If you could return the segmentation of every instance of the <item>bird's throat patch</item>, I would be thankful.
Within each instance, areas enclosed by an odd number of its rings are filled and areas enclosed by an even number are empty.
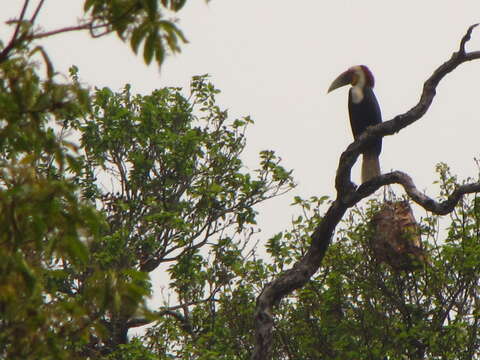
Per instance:
[[[351,94],[353,103],[357,104],[361,102],[362,101],[364,97],[363,90],[361,87],[357,86],[353,86],[351,89]]]

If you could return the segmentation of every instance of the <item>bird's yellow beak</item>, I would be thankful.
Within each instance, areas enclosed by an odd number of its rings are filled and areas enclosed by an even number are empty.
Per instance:
[[[338,76],[332,83],[328,89],[327,93],[328,93],[334,90],[343,86],[348,85],[353,83],[353,72],[349,69]]]

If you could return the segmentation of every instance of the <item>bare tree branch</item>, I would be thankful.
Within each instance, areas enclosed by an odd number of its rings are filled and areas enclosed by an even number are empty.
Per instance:
[[[419,101],[415,106],[405,113],[397,116],[393,119],[371,127],[346,149],[341,155],[335,181],[337,197],[325,214],[321,222],[311,236],[312,242],[305,256],[298,261],[292,268],[284,272],[266,286],[258,297],[255,315],[255,345],[251,360],[265,360],[271,358],[272,332],[274,323],[273,314],[273,307],[279,303],[283,298],[295,290],[303,286],[318,270],[332,239],[336,227],[347,210],[369,195],[373,193],[382,186],[395,183],[402,185],[409,197],[419,205],[430,211],[441,215],[449,213],[454,207],[464,194],[480,191],[480,183],[467,184],[459,187],[443,202],[437,202],[420,192],[415,186],[412,180],[407,174],[397,171],[379,176],[357,187],[351,180],[351,170],[359,155],[367,143],[373,139],[394,134],[421,118],[428,110],[436,94],[436,87],[443,78],[462,64],[469,61],[480,59],[480,51],[468,52],[464,48],[470,39],[472,31],[479,24],[473,24],[468,30],[461,40],[459,50],[451,55],[450,59],[438,67],[426,81]]]
[[[173,306],[164,309],[156,312],[154,314],[151,318],[140,317],[129,319],[127,323],[127,327],[131,328],[143,326],[150,324],[154,322],[159,318],[163,316],[172,316],[181,323],[184,330],[191,329],[191,325],[185,317],[179,312],[177,310],[187,307],[201,304],[215,300],[214,296],[215,296],[219,289],[217,288],[212,291],[210,295],[206,298],[199,300]]]
[[[33,25],[40,11],[44,4],[45,0],[40,0],[40,1],[37,6],[37,7],[34,12],[34,13],[30,19],[31,24]]]
[[[373,193],[383,185],[398,184],[402,185],[408,196],[416,203],[432,213],[439,215],[444,215],[450,213],[454,208],[463,195],[470,193],[480,192],[480,183],[473,183],[465,184],[456,188],[448,198],[448,199],[442,202],[438,202],[434,200],[418,190],[415,186],[410,176],[405,173],[399,171],[395,171],[390,173],[382,175],[371,181],[360,186],[353,196],[350,197],[350,201],[355,204],[362,199]]]
[[[185,316],[183,316],[180,312],[168,309],[156,313],[155,316],[158,317],[166,316],[170,316],[174,318],[181,323],[182,329],[188,333],[192,333],[192,327],[190,323]],[[127,321],[127,327],[130,328],[138,327],[147,325],[155,321],[155,319],[141,318],[134,318]]]
[[[19,36],[20,29],[24,20],[26,12],[27,9],[29,4],[29,0],[25,0],[18,20],[13,34],[12,37],[7,45],[0,53],[0,62],[1,62],[5,61],[8,57],[11,50],[16,46],[18,41],[22,38],[22,35]]]
[[[25,17],[26,11],[28,7],[29,3],[29,0],[25,0],[21,11],[20,17],[16,26],[14,33],[12,37],[11,42],[15,42],[18,36],[20,28]]]
[[[92,37],[100,37],[105,35],[111,32],[111,31],[108,27],[111,25],[107,23],[102,23],[94,25],[93,21],[87,23],[75,26],[71,26],[57,29],[40,33],[34,34],[28,37],[28,41],[29,40],[39,39],[63,33],[68,32],[83,30],[89,30]],[[102,32],[102,33],[98,34],[94,34],[94,30],[102,28],[108,28]]]

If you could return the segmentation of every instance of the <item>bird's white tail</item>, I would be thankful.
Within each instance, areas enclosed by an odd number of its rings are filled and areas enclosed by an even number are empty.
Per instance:
[[[380,169],[379,157],[375,154],[370,154],[366,153],[368,154],[363,154],[362,169],[361,171],[362,183],[372,179],[372,178],[380,175],[381,174]]]

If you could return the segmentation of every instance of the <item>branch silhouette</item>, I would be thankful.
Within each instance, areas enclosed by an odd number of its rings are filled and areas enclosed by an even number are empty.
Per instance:
[[[458,51],[454,52],[449,60],[439,66],[425,82],[418,103],[407,112],[399,115],[390,120],[369,128],[355,141],[349,145],[340,158],[335,180],[335,185],[337,196],[325,214],[321,222],[311,236],[311,245],[304,257],[294,264],[292,268],[282,273],[265,287],[257,299],[255,318],[255,344],[251,359],[256,360],[271,359],[272,332],[274,324],[273,308],[286,296],[307,283],[318,270],[332,239],[336,227],[347,210],[385,185],[400,184],[411,199],[423,208],[436,214],[443,215],[450,213],[463,195],[480,191],[480,183],[467,184],[457,187],[445,201],[439,203],[418,190],[410,176],[400,171],[396,171],[379,176],[357,187],[351,180],[351,170],[367,142],[375,138],[393,135],[421,118],[428,110],[436,94],[436,88],[443,78],[463,63],[480,59],[480,51],[467,52],[465,46],[470,39],[473,30],[479,24],[474,24],[468,28],[466,34],[462,37]]]

